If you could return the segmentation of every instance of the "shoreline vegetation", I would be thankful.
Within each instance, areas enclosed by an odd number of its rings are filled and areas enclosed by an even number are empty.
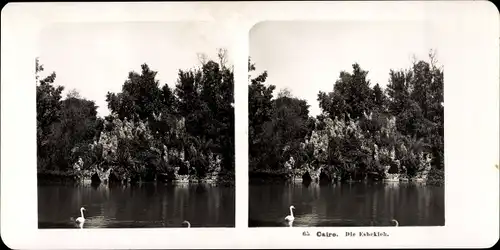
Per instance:
[[[173,88],[166,84],[160,86],[159,81],[155,79],[157,73],[146,64],[141,65],[141,72],[130,71],[120,93],[106,93],[106,100],[110,114],[104,117],[98,117],[95,102],[81,97],[76,90],[68,91],[66,98],[61,97],[64,87],[55,84],[56,76],[55,72],[43,77],[44,66],[36,58],[37,104],[37,170],[39,182],[115,183],[130,184],[145,182],[174,182],[219,183],[234,184],[234,98],[233,94],[234,80],[233,67],[227,65],[227,51],[219,48],[217,60],[209,60],[203,55],[199,58],[200,64],[186,70],[179,70],[177,82]]]
[[[314,117],[309,115],[309,105],[307,101],[293,96],[288,89],[281,89],[276,96],[272,96],[276,86],[266,83],[268,72],[264,71],[260,74],[252,76],[256,69],[255,65],[248,59],[249,82],[249,182],[317,182],[321,183],[379,181],[396,183],[403,182],[412,182],[439,185],[444,185],[444,133],[443,68],[437,65],[435,53],[431,50],[428,61],[414,60],[410,69],[390,70],[388,76],[389,81],[384,89],[377,83],[373,86],[367,78],[368,71],[363,70],[356,62],[352,66],[352,72],[342,71],[334,83],[332,92],[326,93],[319,90],[318,99],[322,113]]]

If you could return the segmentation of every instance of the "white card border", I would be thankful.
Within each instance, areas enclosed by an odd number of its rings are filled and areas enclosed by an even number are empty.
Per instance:
[[[10,248],[75,249],[106,248],[124,249],[139,248],[364,248],[415,247],[488,247],[497,242],[499,233],[499,170],[495,167],[499,158],[499,115],[499,26],[498,11],[492,2],[478,1],[412,2],[242,2],[227,3],[217,2],[193,3],[9,3],[2,9],[1,22],[2,63],[1,74],[2,105],[1,120],[1,237]],[[383,228],[392,236],[388,238],[332,238],[300,237],[303,228],[247,228],[248,209],[247,138],[247,77],[248,37],[250,28],[261,20],[366,20],[425,20],[443,36],[443,45],[439,50],[439,61],[445,66],[445,129],[446,199],[444,227],[415,227]],[[34,58],[37,53],[37,37],[40,30],[54,22],[147,21],[211,21],[224,22],[225,26],[234,36],[235,75],[236,149],[236,229],[190,229],[189,233],[178,229],[107,229],[85,230],[37,230],[35,120]],[[324,229],[341,234],[350,228]]]

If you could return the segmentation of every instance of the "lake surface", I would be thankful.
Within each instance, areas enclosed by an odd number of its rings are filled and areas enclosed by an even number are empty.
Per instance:
[[[187,227],[181,223],[185,220],[190,222],[192,227],[235,227],[235,186],[218,186],[206,184],[145,184],[134,186],[122,186],[110,187],[106,185],[94,186],[86,185],[38,184],[38,222],[39,228],[81,228],[75,222],[76,218],[80,216],[80,208],[85,207],[85,222],[82,228],[148,228],[171,227]]]
[[[320,185],[313,183],[308,186],[301,184],[250,184],[249,191],[249,227],[284,227],[291,226],[283,219],[291,213],[289,208],[292,204],[296,208],[293,212],[295,219],[292,226],[297,227],[371,226],[394,226],[393,218],[399,221],[399,226],[444,226],[445,222],[444,207],[444,186],[435,186],[406,183],[361,183]]]

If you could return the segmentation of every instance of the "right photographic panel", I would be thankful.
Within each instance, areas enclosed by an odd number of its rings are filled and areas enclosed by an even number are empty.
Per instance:
[[[445,226],[444,147],[444,106],[443,93],[444,67],[439,60],[439,48],[426,30],[427,24],[421,21],[381,22],[347,21],[343,22],[301,21],[269,21],[256,24],[250,31],[250,56],[248,60],[249,124],[249,227],[272,227]]]

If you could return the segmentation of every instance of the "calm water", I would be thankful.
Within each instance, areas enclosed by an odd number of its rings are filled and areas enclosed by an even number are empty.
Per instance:
[[[80,207],[86,207],[84,228],[146,228],[169,227],[186,227],[181,223],[185,220],[190,222],[192,227],[235,227],[235,200],[234,187],[217,186],[204,184],[169,185],[161,184],[151,184],[125,187],[121,186],[113,187],[102,185],[97,187],[72,185],[40,185],[38,187],[38,212],[39,228],[80,228],[74,221],[80,214]]]
[[[321,227],[338,226],[393,226],[392,218],[399,221],[399,226],[443,226],[445,222],[444,215],[444,187],[428,186],[423,185],[398,183],[355,183],[351,184],[332,184],[324,186],[313,184],[306,186],[302,184],[250,184],[249,191],[249,227],[270,227],[291,226],[283,220],[290,212],[289,208],[292,204],[295,208],[294,213],[295,219],[292,226],[304,227],[317,226]]]

